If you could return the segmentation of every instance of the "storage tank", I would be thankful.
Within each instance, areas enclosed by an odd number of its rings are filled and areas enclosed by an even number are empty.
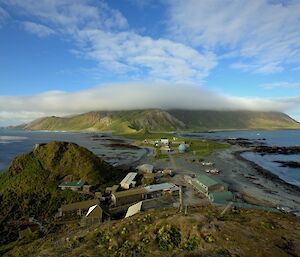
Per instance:
[[[186,152],[188,148],[189,147],[185,144],[180,144],[178,148],[179,152],[182,153]]]

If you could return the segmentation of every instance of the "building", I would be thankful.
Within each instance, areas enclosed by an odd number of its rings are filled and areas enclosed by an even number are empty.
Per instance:
[[[143,202],[141,201],[129,207],[125,216],[125,218],[127,218],[136,214],[140,212],[141,211]]]
[[[172,183],[160,183],[162,184],[158,184],[150,185],[145,187],[146,193],[146,198],[144,199],[155,198],[160,197],[166,194],[177,195],[178,195],[179,191],[179,187]]]
[[[163,153],[167,153],[172,151],[172,149],[168,146],[170,145],[164,145],[160,147],[160,151]]]
[[[178,148],[179,153],[185,153],[188,149],[188,145],[186,144],[180,144]]]
[[[112,193],[111,197],[112,205],[115,206],[119,206],[129,204],[135,202],[141,201],[141,200],[145,199],[145,194],[148,192],[143,188],[134,188],[128,190],[116,192]]]
[[[144,165],[137,166],[136,169],[138,172],[145,173],[153,173],[154,167],[153,165],[147,164],[142,164]]]
[[[101,223],[102,221],[103,210],[102,209],[98,204],[91,206],[88,211],[84,218],[82,220],[82,224],[85,225],[90,224],[94,224]]]
[[[85,183],[85,181],[80,180],[78,181],[64,182],[59,185],[58,187],[62,189],[63,190],[69,189],[75,191],[80,191],[82,190]]]
[[[208,193],[208,197],[210,201],[211,202],[217,204],[225,204],[234,199],[234,195],[229,191],[223,191],[221,192],[212,192]]]
[[[206,175],[198,175],[197,177],[191,180],[191,183],[195,189],[201,193],[206,194],[204,195],[208,196],[208,193],[213,192],[227,191],[227,186],[221,182],[213,178]]]
[[[160,143],[163,145],[169,145],[169,139],[167,138],[161,138]]]
[[[89,200],[67,204],[61,206],[58,211],[58,216],[60,217],[68,214],[72,214],[76,213],[77,215],[82,216],[84,212],[85,212],[92,206],[96,205],[100,203],[99,199],[91,199],[93,200]]]
[[[137,175],[137,173],[133,172],[131,172],[126,175],[126,176],[120,183],[121,188],[125,189],[129,189],[131,187],[135,187],[136,183],[136,181],[134,181],[134,180]]]
[[[142,182],[145,186],[146,183],[147,185],[152,184],[155,182],[156,174],[154,173],[144,173],[143,175]]]
[[[165,169],[160,172],[164,175],[174,176],[174,172],[170,169]]]

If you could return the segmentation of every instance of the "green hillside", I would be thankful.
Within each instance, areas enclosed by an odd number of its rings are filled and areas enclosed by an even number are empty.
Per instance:
[[[77,226],[61,228],[59,233],[53,233],[29,243],[20,242],[10,251],[3,255],[9,257],[25,257],[30,256],[53,257],[61,256],[70,257],[97,257],[147,257],[162,257],[166,256],[191,257],[231,257],[274,256],[278,257],[299,256],[300,248],[300,240],[299,236],[300,230],[298,218],[288,215],[246,209],[229,210],[225,215],[221,215],[222,210],[210,207],[189,206],[188,214],[184,215],[175,208],[168,209],[151,210],[122,220],[108,221],[102,224],[85,228]]]
[[[156,132],[165,131],[193,131],[239,129],[300,129],[300,124],[284,113],[276,112],[233,111],[189,110],[171,110],[149,109],[147,110],[117,111],[105,111],[91,112],[83,114],[60,118],[61,117],[48,117],[39,119],[21,127],[30,130],[44,130],[91,131],[113,131],[117,133],[131,133],[143,130],[147,130]]]
[[[234,129],[279,129],[300,128],[300,124],[284,113],[276,112],[240,111],[221,111],[203,110],[199,111],[195,110],[170,110],[169,113],[173,116],[182,121],[189,129],[196,130],[211,130]]]
[[[134,132],[138,130],[146,128],[150,130],[161,131],[183,129],[186,127],[182,122],[171,116],[168,112],[155,109],[149,110],[119,111],[107,111],[91,112],[74,116],[61,118],[59,117],[48,117],[36,120],[24,126],[25,129],[36,130],[81,130],[112,131],[129,133],[130,132]]]
[[[54,214],[62,203],[73,202],[87,197],[84,195],[67,190],[63,191],[56,186],[63,180],[84,180],[95,187],[103,188],[107,185],[111,185],[122,176],[121,172],[115,170],[107,163],[86,149],[73,143],[59,142],[51,142],[45,145],[41,145],[31,152],[16,158],[12,163],[8,170],[0,175],[0,207],[1,211],[0,218],[0,245],[5,242],[17,239],[18,225],[10,222],[13,220],[17,220],[23,217],[32,217],[46,219],[51,219]]]

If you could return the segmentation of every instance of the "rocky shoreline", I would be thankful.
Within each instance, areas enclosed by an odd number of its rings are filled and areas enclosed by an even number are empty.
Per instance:
[[[242,156],[242,153],[252,151],[250,150],[244,150],[240,151],[237,151],[232,154],[237,158],[237,159],[247,163],[253,168],[260,174],[265,178],[270,180],[281,184],[286,187],[287,187],[288,190],[294,190],[300,193],[300,189],[298,186],[288,183],[284,180],[270,171],[262,167],[254,162],[247,159]]]

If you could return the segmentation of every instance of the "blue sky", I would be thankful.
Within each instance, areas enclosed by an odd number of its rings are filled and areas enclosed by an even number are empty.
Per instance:
[[[161,108],[228,109],[270,110],[283,111],[300,121],[300,1],[241,0],[237,1],[160,0],[118,0],[104,1],[82,0],[0,0],[0,125],[13,124],[27,121],[46,115],[64,115],[92,110],[161,107]],[[178,100],[184,95],[186,103],[178,105]]]

